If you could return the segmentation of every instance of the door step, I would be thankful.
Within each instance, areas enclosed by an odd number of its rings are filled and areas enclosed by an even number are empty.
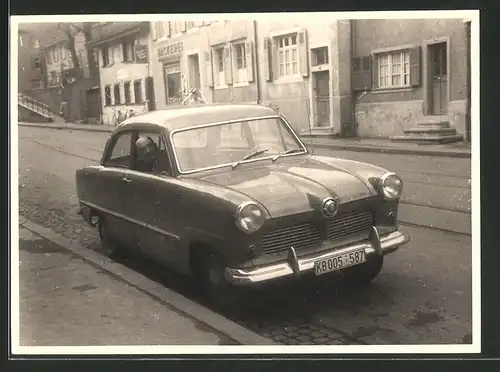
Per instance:
[[[404,142],[412,142],[422,144],[438,144],[458,142],[463,141],[463,136],[458,134],[453,134],[451,135],[433,135],[411,136],[391,136],[389,140]]]

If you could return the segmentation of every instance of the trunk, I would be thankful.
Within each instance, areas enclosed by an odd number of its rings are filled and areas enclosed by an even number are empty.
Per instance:
[[[85,22],[83,24],[83,32],[85,40],[85,44],[86,48],[88,64],[91,78],[96,79],[99,75],[97,61],[95,61],[93,48],[88,44],[92,38],[92,33],[93,23]]]

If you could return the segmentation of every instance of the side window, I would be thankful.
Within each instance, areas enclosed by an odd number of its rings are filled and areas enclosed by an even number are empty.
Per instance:
[[[108,156],[104,163],[108,166],[120,167],[129,168],[130,164],[131,156],[131,145],[132,133],[125,133],[117,135],[119,136],[115,141],[110,153],[108,153]]]
[[[169,161],[169,157],[166,145],[160,133],[147,133],[143,132],[138,134],[138,138],[136,144],[136,156],[134,168],[136,170],[148,173],[167,175],[172,176],[171,166]],[[148,151],[141,151],[138,147],[146,145],[148,145]],[[141,145],[137,144],[142,141]]]

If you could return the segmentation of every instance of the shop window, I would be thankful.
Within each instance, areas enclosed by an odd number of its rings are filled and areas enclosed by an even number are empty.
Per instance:
[[[134,99],[136,104],[142,103],[142,87],[141,80],[137,80],[135,81],[134,82]]]
[[[165,65],[164,70],[165,81],[166,97],[166,104],[172,104],[181,103],[182,99],[182,85],[181,77],[180,64],[174,64],[170,65]]]
[[[127,62],[132,62],[135,60],[134,55],[134,40],[124,40],[122,43],[122,61]]]
[[[117,105],[121,104],[120,87],[120,85],[119,84],[115,84],[114,87],[114,104]]]
[[[216,48],[218,49],[214,49],[214,59],[215,85],[218,86],[224,86],[225,84],[224,62],[224,48]]]
[[[410,68],[409,51],[397,51],[399,52],[387,53],[377,55],[378,75],[378,87],[383,88],[404,87],[410,85]]]
[[[124,82],[124,96],[125,104],[130,104],[131,102],[131,92],[130,87],[131,89],[131,84],[128,80],[127,82]]]
[[[329,63],[328,52],[328,47],[319,47],[321,48],[316,48],[311,50],[312,54],[312,61],[311,61],[313,66],[322,65],[324,65]]]
[[[111,106],[112,102],[111,91],[111,87],[110,85],[106,85],[104,89],[104,98],[105,106]]]
[[[278,77],[283,77],[294,76],[299,75],[299,53],[297,39],[297,33],[277,37],[276,40],[278,59]]]

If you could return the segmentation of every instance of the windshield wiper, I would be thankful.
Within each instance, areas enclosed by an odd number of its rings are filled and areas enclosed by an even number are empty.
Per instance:
[[[256,150],[244,156],[243,158],[232,164],[232,169],[233,169],[244,161],[254,157],[262,154],[270,150],[267,148],[264,149]]]
[[[293,148],[279,154],[272,158],[273,163],[275,161],[282,156],[288,154],[296,152],[304,151],[303,150],[302,148]]]

